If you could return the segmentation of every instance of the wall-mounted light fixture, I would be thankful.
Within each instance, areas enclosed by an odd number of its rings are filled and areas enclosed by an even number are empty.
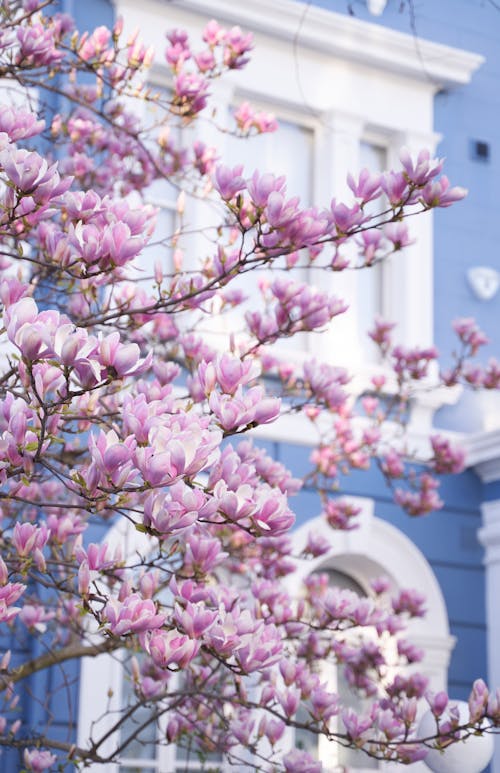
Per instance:
[[[387,4],[387,0],[367,0],[368,9],[372,15],[378,16],[382,14]]]
[[[467,279],[472,290],[478,299],[485,301],[491,300],[496,294],[500,286],[500,273],[496,270],[490,267],[482,266],[478,266],[472,268],[467,271]]]
[[[430,749],[424,761],[427,767],[435,773],[480,773],[485,770],[493,755],[494,749],[493,735],[486,731],[482,736],[473,734],[463,739],[461,743],[453,744],[443,750],[435,749]],[[436,734],[437,728],[436,719],[432,711],[427,711],[420,720],[418,735],[422,737],[431,737]],[[460,725],[469,723],[470,717],[469,705],[464,701],[452,701],[458,710],[459,720]],[[450,720],[449,705],[440,719],[441,721]],[[480,727],[488,730],[489,723],[484,720]]]

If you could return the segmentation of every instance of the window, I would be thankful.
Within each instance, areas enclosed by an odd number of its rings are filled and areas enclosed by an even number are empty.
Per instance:
[[[342,773],[346,770],[358,773],[379,769],[379,763],[360,751],[342,746],[323,737],[318,738],[305,730],[296,730],[295,735],[295,745],[299,748],[306,750],[315,758],[322,762],[324,773]],[[342,706],[352,709],[359,713],[363,713],[371,703],[350,687],[344,675],[342,666],[336,667],[331,663],[319,663],[318,668],[322,681],[326,682],[331,690],[339,695]],[[367,596],[366,589],[350,575],[327,566],[323,571],[320,567],[314,574],[322,573],[328,576],[329,586],[352,591],[359,596]],[[355,648],[358,636],[355,631],[351,631],[345,634]],[[309,716],[305,706],[299,710],[298,719],[306,722]],[[331,730],[343,732],[341,722],[337,718],[332,724]],[[363,633],[364,637],[369,636],[370,632],[365,629]]]
[[[162,744],[161,739],[165,737],[168,719],[166,714],[155,719],[152,708],[142,706],[138,708],[122,726],[119,735],[119,741],[123,742],[127,739],[132,739],[123,751],[117,773],[195,773],[215,768],[219,773],[223,773],[222,756],[218,753],[201,749],[195,744],[180,746]],[[134,705],[136,699],[129,674],[119,685],[121,704],[123,708]],[[126,674],[129,669],[124,669],[121,674]],[[173,682],[180,677],[173,676]]]
[[[134,261],[134,265],[130,272],[131,278],[144,284],[145,289],[149,289],[152,283],[151,279],[155,272],[155,265],[159,264],[164,273],[170,273],[172,269],[172,242],[177,224],[176,220],[177,200],[179,192],[174,184],[165,179],[160,179],[153,182],[146,191],[144,196],[145,202],[153,206],[157,211],[156,227],[147,246],[142,252],[139,258]],[[144,129],[151,133],[146,138],[146,145],[161,132],[161,120],[164,114],[158,103],[154,101],[143,101],[144,114],[142,118]],[[169,91],[165,86],[152,82],[149,86],[160,102],[169,97]],[[179,129],[172,126],[169,130],[169,140],[175,147],[179,147],[181,139]]]
[[[296,196],[300,197],[302,207],[312,205],[314,200],[315,124],[302,114],[276,110],[264,105],[264,109],[276,115],[279,123],[278,131],[244,139],[229,133],[220,137],[221,161],[230,167],[243,165],[245,177],[250,177],[257,168],[259,172],[270,172],[277,177],[285,175],[287,182],[287,196],[291,198]],[[264,306],[258,285],[278,278],[286,268],[286,258],[276,262],[272,270],[265,266],[239,277],[232,282],[231,287],[241,289],[245,294],[247,301],[224,317],[212,323],[214,329],[227,335],[231,331],[241,331],[245,329],[244,318],[245,312]],[[282,339],[278,346],[289,355],[290,350],[296,350],[297,345],[305,352],[308,344],[307,336],[299,335],[291,339]],[[306,268],[293,270],[293,280],[307,282],[310,274]],[[229,125],[233,125],[232,115],[234,108],[229,110]],[[246,101],[243,95],[238,101]]]
[[[437,88],[459,86],[467,82],[483,58],[464,51],[421,40],[417,53],[411,36],[354,18],[290,0],[249,0],[243,4],[222,0],[213,0],[209,14],[227,26],[238,24],[254,33],[256,54],[246,69],[210,87],[218,106],[217,121],[245,98],[276,113],[284,127],[278,142],[273,135],[255,140],[259,145],[258,167],[265,167],[265,157],[272,153],[273,169],[284,163],[290,177],[290,191],[300,186],[303,201],[307,200],[306,186],[310,186],[312,204],[327,204],[334,194],[341,199],[346,192],[346,174],[365,164],[374,167],[397,165],[400,148],[405,145],[414,153],[427,146],[433,153],[439,138],[433,133],[433,101]],[[404,345],[430,346],[433,341],[432,277],[432,215],[415,218],[410,227],[416,243],[381,269],[320,276],[315,283],[350,301],[350,313],[337,317],[330,330],[321,335],[307,336],[307,354],[349,367],[364,385],[378,365],[365,333],[368,319],[377,308],[398,325],[398,338]],[[182,26],[197,40],[207,20],[206,0],[181,0],[167,7],[159,0],[140,6],[132,0],[116,0],[116,11],[130,31],[138,29],[159,53],[164,49],[164,29]],[[204,235],[193,233],[188,240],[186,255],[204,255],[208,246]],[[207,210],[195,204],[189,218],[193,231],[207,222]],[[219,144],[220,139],[208,120],[198,126],[208,144]],[[302,147],[289,165],[286,149]],[[220,317],[218,330],[231,327]],[[298,339],[286,356],[296,354]],[[216,324],[211,320],[206,327],[212,332]],[[172,212],[172,198],[164,210]],[[358,280],[353,274],[368,277]]]

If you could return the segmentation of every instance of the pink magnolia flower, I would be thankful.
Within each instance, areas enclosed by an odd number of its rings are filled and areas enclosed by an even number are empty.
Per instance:
[[[369,337],[378,345],[381,350],[382,354],[386,354],[392,346],[391,331],[395,328],[395,323],[389,322],[378,317],[375,317],[373,330],[368,333]],[[384,386],[382,382],[380,386]]]
[[[116,599],[109,599],[103,611],[103,619],[108,625],[111,632],[116,636],[120,636],[132,633],[140,633],[162,627],[166,619],[165,615],[158,614],[154,602],[150,599],[143,599],[138,593],[133,593],[121,602]]]
[[[207,49],[194,55],[194,59],[200,73],[208,73],[216,68],[217,61],[212,50]],[[180,52],[177,50],[171,50],[166,52],[167,61],[171,62],[175,57],[176,65],[179,61],[183,62],[186,56],[184,51]]]
[[[47,627],[46,623],[55,617],[55,612],[46,610],[40,605],[34,606],[36,605],[25,604],[21,610],[18,618],[25,624],[28,629],[42,633],[46,631]]]
[[[194,640],[186,635],[182,635],[175,631],[170,631],[166,632],[156,632],[147,637],[143,637],[143,642],[147,651],[156,665],[161,668],[166,668],[172,665],[176,666],[180,669],[185,669],[197,654],[200,648],[200,642]]]
[[[175,76],[173,85],[174,89],[174,103],[180,110],[183,116],[194,116],[206,107],[207,102],[209,83],[200,74],[181,72]]]
[[[459,473],[464,469],[465,463],[465,451],[460,448],[453,448],[448,440],[438,435],[431,437],[431,444],[433,453],[433,457],[431,461],[434,471],[440,474],[455,474]]]
[[[324,512],[327,522],[332,528],[346,530],[352,529],[357,527],[356,518],[362,510],[348,500],[336,499],[328,499],[324,505]]]
[[[207,573],[221,563],[227,554],[222,549],[220,541],[207,535],[200,531],[193,529],[186,538],[187,542],[184,558],[183,568],[183,572],[194,575]]]
[[[112,35],[111,30],[104,26],[100,26],[94,30],[91,34],[84,33],[79,41],[78,52],[81,58],[87,61],[97,58],[99,61],[103,61],[103,55],[111,40]]]
[[[281,720],[263,716],[259,724],[259,736],[264,735],[268,740],[272,747],[281,739],[285,731],[286,727],[285,723]]]
[[[28,522],[22,523],[15,523],[12,538],[12,543],[19,556],[26,557],[34,553],[43,549],[49,539],[50,533],[44,523],[40,526]]]
[[[434,695],[430,693],[426,694],[426,698],[429,703],[430,708],[432,712],[436,717],[440,717],[445,710],[448,704],[449,699],[447,694],[443,690]]]
[[[0,107],[0,132],[6,132],[11,142],[15,142],[21,139],[27,139],[37,135],[42,131],[45,126],[45,120],[39,120],[35,114],[21,109],[4,105]]]
[[[103,255],[109,256],[112,266],[121,266],[126,264],[139,254],[145,245],[145,239],[141,237],[132,235],[130,227],[124,222],[116,222],[103,229],[101,236],[101,248]]]
[[[323,686],[318,686],[313,688],[310,695],[311,709],[311,715],[316,719],[320,719],[327,722],[331,717],[338,715],[340,709],[339,702],[339,696],[326,690]]]
[[[449,180],[444,174],[438,181],[430,182],[425,186],[421,193],[422,200],[428,208],[437,207],[443,208],[450,206],[454,203],[463,199],[467,194],[467,189],[460,187],[450,187]]]
[[[224,200],[228,201],[234,198],[237,193],[246,188],[246,180],[242,177],[243,169],[242,165],[237,166],[232,169],[223,165],[217,165],[214,176],[214,186]]]
[[[234,394],[240,385],[245,385],[257,378],[260,374],[260,367],[257,361],[249,359],[242,360],[227,353],[218,356],[215,361],[208,363],[204,361],[199,365],[198,369],[199,377],[206,393],[209,394],[214,388],[216,384],[221,388],[222,392],[229,394]]]
[[[483,718],[486,714],[489,700],[489,692],[485,682],[481,679],[474,680],[474,683],[468,701],[470,717],[470,722],[477,722]]]
[[[7,583],[0,588],[0,622],[10,623],[20,612],[21,608],[12,606],[26,590],[26,586],[21,583]]]
[[[283,649],[283,644],[281,636],[277,628],[272,624],[258,626],[250,633],[242,636],[242,642],[235,654],[237,660],[239,664],[246,673],[264,669],[277,662],[282,657]]]
[[[267,534],[278,535],[289,530],[295,521],[295,516],[288,507],[288,499],[280,492],[264,487],[259,491],[256,501],[256,509],[251,518],[261,533]]]
[[[398,655],[403,657],[410,663],[420,662],[423,658],[424,654],[423,650],[414,645],[410,642],[404,639],[398,639],[397,646]]]
[[[188,602],[183,609],[177,603],[174,609],[174,618],[178,626],[182,630],[192,639],[198,639],[211,629],[218,615],[216,611],[208,609],[203,603],[199,602],[195,604]]]
[[[367,732],[372,728],[373,722],[373,717],[359,714],[351,709],[345,709],[341,714],[342,721],[345,727],[350,740],[357,744],[362,743],[365,739]]]
[[[206,422],[195,415],[183,414],[168,420],[168,424],[153,427],[150,431],[148,439],[148,446],[136,448],[134,455],[134,461],[146,482],[152,486],[171,485],[183,475],[188,476],[194,475],[204,468],[209,462],[214,460],[221,440],[221,430],[206,428]]]
[[[296,749],[294,749],[287,753],[283,760],[284,769],[286,773],[322,773],[322,764],[313,758],[308,752]]]
[[[146,527],[154,529],[158,533],[159,539],[166,539],[174,533],[186,529],[196,522],[207,501],[206,497],[201,491],[191,489],[179,480],[171,486],[168,493],[154,491],[148,492],[144,505],[144,515],[143,522]]]
[[[470,352],[473,357],[476,354],[480,347],[488,343],[489,340],[485,334],[479,328],[474,319],[470,318],[461,318],[455,320],[453,323],[453,329],[463,344],[470,348]]]
[[[407,178],[402,172],[396,172],[391,170],[382,174],[381,186],[388,199],[391,206],[395,208],[400,206],[404,203],[411,203],[410,186]]]
[[[392,606],[395,613],[398,614],[406,613],[411,617],[422,617],[425,613],[425,597],[417,591],[413,589],[408,589],[406,590],[402,590],[392,601]]]
[[[23,760],[26,768],[34,773],[42,773],[54,765],[57,760],[56,756],[47,750],[33,749],[31,750],[25,749],[23,755]]]
[[[262,173],[255,171],[252,176],[247,182],[247,186],[248,192],[253,203],[256,207],[261,208],[265,207],[268,201],[270,195],[274,192],[284,192],[286,184],[286,180],[284,176],[277,177],[270,173]]]
[[[19,149],[14,146],[9,146],[0,152],[0,165],[12,184],[22,192],[31,194],[37,204],[42,204],[59,195],[66,192],[71,184],[71,177],[62,180],[57,170],[57,162],[49,166],[46,160],[37,153],[23,149]]]
[[[432,159],[429,151],[425,149],[420,151],[415,162],[413,160],[407,147],[403,147],[400,153],[400,159],[408,179],[412,182],[420,186],[425,184],[430,180],[438,175],[441,171],[444,163],[443,159]]]
[[[218,22],[212,19],[212,20],[208,22],[203,31],[202,38],[207,43],[211,46],[215,46],[221,43],[224,39],[227,33],[227,30],[220,26]]]
[[[240,69],[250,60],[246,55],[253,47],[253,37],[252,33],[243,33],[239,26],[235,26],[226,32],[223,39],[224,47],[224,64],[230,69]]]
[[[411,515],[417,516],[425,514],[442,507],[443,503],[436,490],[439,485],[438,481],[434,478],[427,474],[423,474],[418,481],[414,484],[415,490],[411,490],[395,489],[394,501],[401,506]]]
[[[140,360],[140,350],[138,344],[121,344],[119,332],[115,332],[100,340],[99,347],[99,360],[101,364],[115,375],[120,378],[127,376],[142,374],[150,368],[152,361],[152,351],[144,360]]]
[[[242,132],[247,133],[254,127],[259,133],[275,131],[278,127],[276,120],[272,114],[254,110],[250,103],[245,101],[237,109],[234,114],[234,118],[238,127]]]
[[[364,168],[359,174],[357,181],[352,174],[348,174],[347,179],[348,184],[354,195],[361,200],[363,204],[367,203],[378,197],[381,193],[381,176],[378,174],[372,174],[368,169]]]
[[[259,386],[251,388],[245,393],[240,384],[233,395],[224,394],[220,395],[216,392],[212,392],[209,399],[209,405],[224,430],[230,431],[249,424],[265,424],[273,421],[279,416],[281,402],[278,398],[266,397],[263,387]]]
[[[389,223],[384,227],[383,234],[386,240],[390,241],[394,251],[398,251],[414,243],[415,240],[410,237],[407,225],[403,222],[396,222],[394,223]]]
[[[44,28],[41,22],[28,25],[19,26],[17,30],[17,39],[19,46],[19,50],[16,59],[18,64],[29,66],[42,67],[40,66],[55,64],[62,59],[65,55],[63,51],[57,49],[53,30]]]

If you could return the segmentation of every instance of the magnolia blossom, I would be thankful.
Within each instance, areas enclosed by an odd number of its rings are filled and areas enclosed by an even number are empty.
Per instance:
[[[110,599],[106,605],[103,615],[105,620],[109,624],[109,629],[113,634],[118,636],[131,633],[138,633],[159,628],[163,625],[166,619],[164,615],[157,613],[156,607],[153,601],[149,599],[143,599],[137,594],[132,594],[125,598],[122,602],[115,599]]]
[[[27,769],[33,771],[33,773],[41,773],[53,766],[57,759],[57,756],[46,750],[34,749],[31,750],[25,749],[23,755],[23,760]]]

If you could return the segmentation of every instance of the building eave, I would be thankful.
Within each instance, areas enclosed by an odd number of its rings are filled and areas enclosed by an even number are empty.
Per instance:
[[[255,32],[259,32],[292,42],[301,47],[305,47],[373,68],[400,74],[426,83],[434,90],[446,87],[463,85],[469,82],[473,74],[484,61],[484,56],[461,49],[433,42],[352,17],[291,0],[248,0],[244,3],[236,3],[232,0],[212,0],[208,12],[206,0],[176,0],[175,6],[205,16],[209,15],[221,22],[239,24]]]
[[[481,479],[485,483],[491,483],[500,480],[500,429],[493,430],[476,433],[464,436],[463,445],[466,452],[467,464],[469,467],[473,467]]]

